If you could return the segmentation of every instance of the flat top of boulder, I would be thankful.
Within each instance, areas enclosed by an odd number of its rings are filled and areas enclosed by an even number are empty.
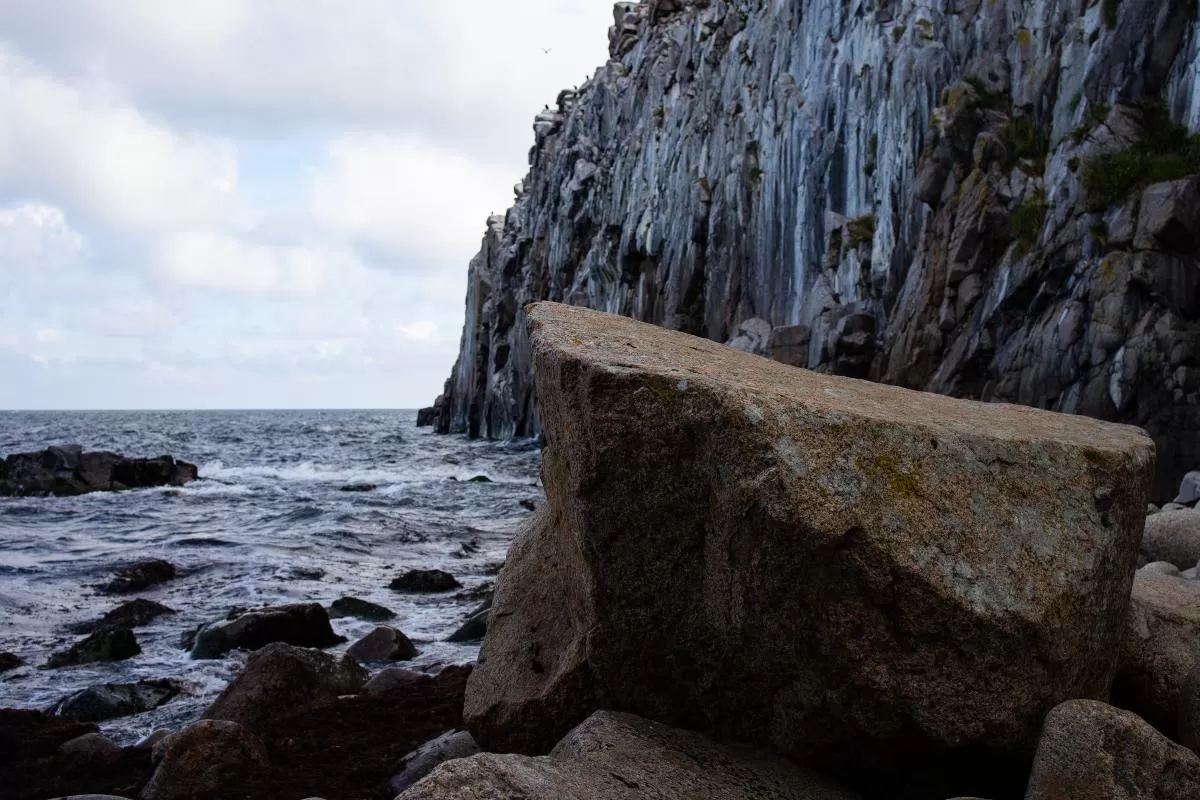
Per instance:
[[[750,396],[777,395],[823,413],[843,413],[906,424],[921,424],[968,436],[984,433],[988,438],[1021,441],[1051,439],[1100,451],[1140,451],[1147,460],[1153,456],[1153,442],[1142,429],[1083,417],[1006,404],[968,401],[855,379],[820,374],[742,352],[715,342],[608,313],[550,302],[539,302],[527,308],[533,347],[540,355],[549,351],[614,372],[636,371],[680,383],[698,384]]]

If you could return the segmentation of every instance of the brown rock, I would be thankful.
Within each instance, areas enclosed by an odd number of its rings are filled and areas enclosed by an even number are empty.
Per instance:
[[[1160,800],[1200,797],[1200,758],[1186,749],[1172,743],[1135,715],[1095,701],[1074,700],[1060,704],[1048,714],[1039,744],[1025,800]]]
[[[128,659],[141,653],[141,649],[133,632],[124,628],[111,629],[103,628],[71,646],[67,650],[53,653],[45,664],[48,669],[102,661],[115,661]]]
[[[161,559],[145,559],[126,566],[119,569],[111,581],[99,588],[104,592],[117,594],[140,591],[172,579],[176,576],[176,569],[171,563]]]
[[[178,733],[167,737],[155,746],[154,751],[158,766],[152,777],[141,793],[142,800],[190,800],[224,790],[228,792],[268,765],[267,751],[262,742],[236,723],[210,719],[201,721]]]
[[[599,707],[636,713],[662,722],[763,745],[861,780],[895,781],[894,774],[943,775],[945,794],[991,793],[993,779],[1011,789],[1017,765],[1031,756],[1044,711],[1067,697],[1106,697],[1129,594],[1153,469],[1153,444],[1137,429],[1025,408],[969,402],[798,370],[703,340],[593,311],[546,303],[529,308],[535,374],[547,440],[542,469],[547,499],[514,544],[499,582],[479,665],[470,681],[464,716],[472,733],[488,751],[545,752],[568,729]],[[964,784],[951,774],[968,753],[972,769]]]
[[[857,796],[788,760],[750,748],[720,744],[695,733],[674,729],[627,714],[597,712],[567,735],[547,758],[485,753],[444,763],[396,800],[490,800],[494,798],[521,798],[527,800],[678,800],[701,798],[708,800],[852,800]]]
[[[347,649],[347,654],[361,662],[401,661],[413,658],[418,655],[417,649],[405,634],[394,628],[387,626],[379,626]]]
[[[1200,661],[1200,582],[1170,576],[1139,571],[1134,580],[1131,605],[1127,616],[1112,692],[1112,704],[1136,713],[1170,738],[1177,738],[1176,727],[1182,687],[1191,668]]]
[[[356,693],[362,688],[369,674],[349,655],[338,657],[315,650],[299,648],[276,642],[250,655],[243,670],[225,689],[205,712],[203,718],[236,722],[253,731],[271,718],[303,706],[316,706],[334,701],[340,695]]]
[[[1167,561],[1182,570],[1194,567],[1200,560],[1200,510],[1185,508],[1177,510],[1165,510],[1147,517],[1141,547],[1142,554],[1150,561]]]

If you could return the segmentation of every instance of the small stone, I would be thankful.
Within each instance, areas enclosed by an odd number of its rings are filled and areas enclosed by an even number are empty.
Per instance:
[[[1187,508],[1179,510],[1168,510],[1164,511],[1146,518],[1140,551],[1151,561],[1167,561],[1181,568],[1195,566],[1200,559],[1200,510]]]
[[[425,743],[403,757],[398,767],[398,772],[391,778],[389,785],[392,793],[397,794],[405,791],[443,762],[453,759],[467,757],[480,752],[480,748],[468,731],[451,731]]]
[[[141,653],[141,649],[134,634],[129,629],[102,629],[72,646],[68,650],[52,654],[46,664],[46,668],[56,668],[100,661],[112,661],[125,660]]]
[[[140,591],[172,579],[176,576],[176,568],[170,563],[161,559],[149,559],[140,561],[119,569],[112,580],[100,587],[100,591],[112,594],[120,594]]]
[[[397,661],[412,659],[418,655],[417,649],[404,633],[394,628],[387,626],[379,626],[347,649],[347,654],[362,662]]]
[[[396,578],[389,584],[389,588],[397,591],[415,593],[430,593],[448,591],[461,587],[460,583],[451,575],[443,570],[433,569],[426,570],[411,570]]]
[[[373,491],[380,487],[376,484],[366,483],[354,483],[345,485],[340,488],[340,491],[352,493],[364,493]]]
[[[469,478],[467,482],[476,483],[493,483],[492,479],[491,479],[485,475],[477,475]]]
[[[14,669],[23,665],[24,661],[12,653],[6,652],[0,652],[0,672],[3,672]]]
[[[388,608],[354,597],[346,596],[333,601],[330,608],[330,618],[336,618],[353,617],[373,621],[382,621],[394,618],[396,614]]]

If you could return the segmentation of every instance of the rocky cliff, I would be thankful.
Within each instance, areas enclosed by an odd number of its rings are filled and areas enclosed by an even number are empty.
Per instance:
[[[481,251],[471,263],[461,354],[433,415],[439,431],[501,438],[539,432],[522,309],[527,302],[550,299],[626,315],[815,369],[983,400],[1006,401],[1137,424],[1152,432],[1159,450],[1159,496],[1171,496],[1181,474],[1200,461],[1200,149],[1200,48],[1196,0],[846,0],[652,0],[616,4],[608,64],[535,120],[529,169],[507,214],[490,218]]]

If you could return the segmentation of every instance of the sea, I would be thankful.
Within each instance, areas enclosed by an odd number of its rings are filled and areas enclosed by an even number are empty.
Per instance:
[[[347,595],[384,605],[398,614],[390,623],[412,638],[421,655],[401,666],[429,670],[476,659],[478,645],[446,642],[491,586],[516,530],[543,495],[538,476],[540,449],[535,441],[488,442],[438,434],[415,426],[415,410],[330,410],[326,411],[174,411],[0,412],[0,456],[72,443],[131,456],[171,455],[198,465],[200,479],[184,487],[96,493],[68,498],[0,498],[0,650],[17,654],[27,665],[0,674],[0,707],[46,709],[71,692],[96,684],[172,677],[185,686],[183,695],[154,711],[101,723],[101,731],[125,745],[161,728],[178,729],[194,721],[235,674],[244,652],[217,660],[191,660],[180,645],[182,635],[203,623],[223,618],[231,608],[306,602],[328,603]],[[81,639],[68,630],[134,597],[147,597],[177,611],[135,631],[143,653],[128,660],[55,669],[39,669],[50,654]],[[130,596],[105,595],[96,589],[120,566],[142,558],[164,558],[179,570],[176,579]],[[387,588],[392,577],[418,567],[446,569],[464,586],[461,590],[431,595],[402,594]],[[328,649],[336,654],[377,624],[343,617],[332,624],[349,643]]]

